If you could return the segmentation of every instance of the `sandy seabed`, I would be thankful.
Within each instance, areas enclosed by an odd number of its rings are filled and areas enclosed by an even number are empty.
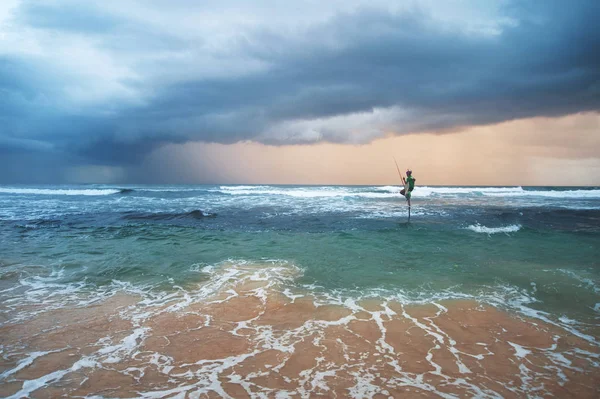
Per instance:
[[[427,304],[404,304],[394,300],[368,299],[329,303],[311,292],[293,292],[281,282],[294,277],[291,269],[283,270],[278,278],[272,278],[267,268],[235,266],[220,274],[220,282],[196,297],[184,290],[158,298],[122,291],[87,306],[71,306],[39,312],[44,304],[26,304],[17,309],[19,313],[34,312],[36,316],[28,319],[16,318],[4,320],[0,330],[0,396],[12,398],[30,397],[131,398],[303,397],[373,398],[404,397],[470,397],[513,398],[527,397],[600,398],[600,349],[596,342],[598,334],[579,336],[549,323],[512,314],[472,300],[441,301]]]

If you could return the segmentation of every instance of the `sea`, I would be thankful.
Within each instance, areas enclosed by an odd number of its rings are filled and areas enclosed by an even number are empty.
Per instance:
[[[11,398],[399,398],[521,398],[525,397],[600,398],[600,187],[488,187],[416,186],[410,211],[396,186],[196,185],[0,185],[0,397]]]

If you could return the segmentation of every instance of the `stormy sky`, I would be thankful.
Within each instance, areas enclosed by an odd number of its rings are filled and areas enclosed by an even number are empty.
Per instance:
[[[532,118],[558,118],[575,114],[596,115],[600,108],[600,4],[597,0],[451,1],[240,1],[156,1],[110,0],[101,2],[4,0],[0,4],[0,183],[91,181],[153,181],[152,174],[161,169],[162,181],[169,181],[169,167],[180,156],[172,148],[198,149],[197,156],[206,156],[206,147],[252,143],[252,151],[277,148],[364,145],[394,136],[412,134],[454,135],[467,129]],[[209,182],[216,177],[204,176],[201,165],[189,181]],[[546,136],[535,134],[541,146]],[[592,128],[586,135],[600,134]]]

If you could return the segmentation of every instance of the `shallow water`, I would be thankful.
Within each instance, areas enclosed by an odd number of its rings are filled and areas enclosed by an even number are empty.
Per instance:
[[[0,196],[0,395],[11,397],[228,397],[311,397],[316,395],[348,397],[410,396],[437,397],[521,397],[525,396],[598,397],[600,384],[600,188],[416,187],[410,221],[398,187],[228,186],[2,186]]]

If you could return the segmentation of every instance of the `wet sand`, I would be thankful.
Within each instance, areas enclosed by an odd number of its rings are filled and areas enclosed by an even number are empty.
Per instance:
[[[93,305],[65,308],[44,312],[26,321],[5,322],[0,329],[0,396],[13,398],[84,397],[212,398],[223,397],[354,397],[359,398],[418,397],[493,397],[516,398],[529,396],[571,398],[600,398],[600,349],[597,344],[548,323],[512,314],[472,300],[448,301],[417,305],[377,299],[328,303],[316,294],[291,291],[277,280],[254,277],[255,268],[250,268],[247,274],[227,281],[198,299],[181,292],[154,302],[146,297],[122,292]],[[597,329],[592,337],[597,342]]]

